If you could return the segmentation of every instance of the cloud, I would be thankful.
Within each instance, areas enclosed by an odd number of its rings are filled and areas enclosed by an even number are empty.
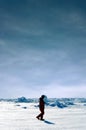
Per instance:
[[[0,45],[1,47],[5,45],[5,41],[1,39],[0,40]]]
[[[46,86],[46,88],[44,92],[47,96],[48,94],[48,97],[51,97],[56,98],[54,97],[62,98],[67,97],[72,98],[70,97],[77,98],[82,97],[86,97],[85,92],[86,94],[86,86],[82,85],[76,86],[70,86],[72,87],[68,86],[70,87],[66,86],[62,86],[58,84],[51,84],[48,86]]]
[[[3,86],[3,91],[8,90],[8,95],[12,96],[13,93],[15,96],[24,94],[28,95],[28,91],[30,91],[30,96],[33,95],[39,94],[43,92],[48,92],[46,93],[53,96],[51,90],[52,90],[55,95],[64,96],[69,96],[70,92],[73,97],[73,91],[77,92],[77,95],[81,95],[80,91],[77,91],[76,87],[81,90],[79,86],[85,86],[86,82],[85,78],[86,76],[86,56],[85,58],[86,52],[85,24],[86,22],[85,14],[85,10],[79,8],[80,4],[77,6],[76,2],[66,3],[58,1],[56,2],[51,1],[44,2],[46,1],[33,1],[27,0],[29,1],[23,1],[19,2],[15,1],[13,5],[12,1],[8,6],[8,2],[6,1],[1,4],[2,6],[0,16],[1,21],[0,22],[1,33],[0,38],[0,85]],[[83,87],[83,94],[86,87]],[[61,93],[55,93],[58,92],[58,88]],[[54,86],[55,90],[52,89]],[[16,9],[15,7],[16,4]]]
[[[24,5],[19,6],[19,2],[18,4],[19,8],[18,6],[16,10],[13,4],[11,2],[12,6],[11,8],[10,6],[10,10],[9,12],[6,7],[4,11],[4,6],[3,8],[1,18],[2,22],[1,23],[1,28],[3,28],[6,33],[7,31],[9,35],[14,38],[14,39],[19,37],[20,38],[22,39],[28,37],[30,40],[31,36],[33,40],[34,39],[37,37],[40,38],[40,37],[44,39],[44,38],[51,39],[52,36],[53,40],[56,36],[58,39],[61,35],[61,39],[65,34],[66,38],[68,35],[72,35],[72,37],[78,34],[79,35],[77,31],[78,31],[82,32],[80,34],[86,30],[85,27],[85,21],[86,21],[85,17],[82,10],[81,12],[78,7],[74,9],[73,8],[72,6],[70,10],[69,11],[68,5],[65,9],[66,4],[65,2],[64,6],[61,6],[60,2],[56,2],[56,6],[54,2],[52,5],[47,2],[47,3],[41,1],[41,2],[37,1],[35,7],[33,2],[29,2],[26,6],[24,2]],[[49,5],[47,10],[46,4],[50,4]],[[43,3],[44,6],[42,6],[42,2]],[[69,2],[68,4],[70,5]],[[60,4],[60,8],[59,6]],[[41,9],[40,7],[41,5]],[[5,11],[6,9],[7,11]],[[17,11],[18,9],[18,13]],[[21,15],[22,13],[22,17]]]

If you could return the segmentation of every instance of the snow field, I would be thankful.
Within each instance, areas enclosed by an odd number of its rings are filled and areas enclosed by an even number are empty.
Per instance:
[[[40,121],[36,119],[36,117],[39,113],[39,111],[38,107],[34,107],[35,103],[22,103],[4,102],[0,102],[0,130],[86,130],[86,106],[76,107],[77,106],[71,107],[69,107],[62,109],[55,107],[46,107],[45,109],[45,113],[44,117],[45,121]]]

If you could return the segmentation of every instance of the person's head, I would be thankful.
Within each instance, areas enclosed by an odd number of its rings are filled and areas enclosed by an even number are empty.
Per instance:
[[[44,102],[48,102],[47,96],[46,95],[42,95],[41,98],[41,100],[42,98]]]
[[[44,99],[45,95],[41,95],[41,98]]]

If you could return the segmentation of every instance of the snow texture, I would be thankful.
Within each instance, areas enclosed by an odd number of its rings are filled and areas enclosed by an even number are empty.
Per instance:
[[[38,103],[38,99],[28,99],[24,98],[20,97],[22,98],[18,98],[18,103],[17,101],[16,103],[17,99],[1,99],[0,102],[0,130],[86,130],[86,99],[49,99],[49,105],[46,105],[45,110],[44,121],[40,121],[36,119],[36,117],[39,113]],[[21,99],[23,100],[20,100]]]

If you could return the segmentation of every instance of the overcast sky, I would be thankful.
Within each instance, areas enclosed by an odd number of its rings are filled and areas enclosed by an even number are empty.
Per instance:
[[[23,96],[28,97],[38,97],[42,94],[46,94],[49,97],[86,97],[86,1],[84,0],[0,0],[0,98],[11,98]]]

